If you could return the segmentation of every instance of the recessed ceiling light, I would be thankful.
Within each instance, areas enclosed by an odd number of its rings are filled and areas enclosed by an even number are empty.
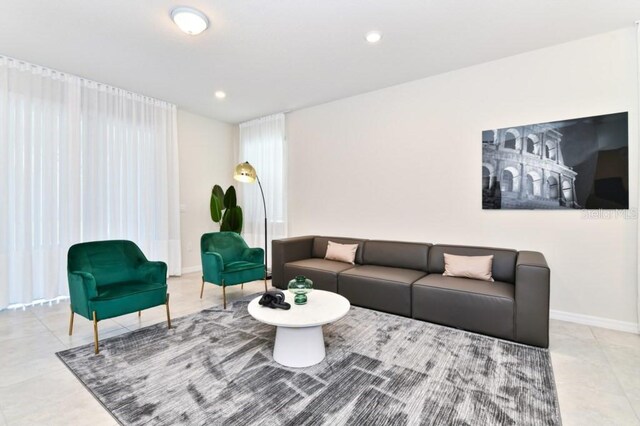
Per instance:
[[[201,12],[195,9],[187,7],[177,7],[171,11],[171,18],[180,29],[184,32],[191,35],[195,35],[199,34],[208,28],[209,24],[208,18]]]
[[[215,93],[215,97],[219,99],[223,99],[226,98],[226,93],[223,91],[216,91]]]
[[[380,42],[382,35],[379,31],[369,31],[365,36],[366,39],[368,43],[374,44]]]

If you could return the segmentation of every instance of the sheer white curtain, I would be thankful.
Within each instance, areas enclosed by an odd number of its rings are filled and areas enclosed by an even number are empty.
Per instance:
[[[91,81],[6,57],[0,57],[0,210],[0,309],[13,304],[23,304],[67,295],[66,254],[70,245],[82,241],[123,238],[135,241],[150,259],[167,261],[171,275],[180,273],[180,253],[176,106]]]
[[[256,171],[263,187],[267,210],[268,252],[267,264],[271,265],[271,240],[287,236],[286,160],[285,137],[285,114],[276,114],[240,124],[239,129],[239,162],[249,161]],[[243,235],[249,246],[264,247],[264,212],[261,194],[257,183],[253,184],[239,184],[240,200],[244,215]]]
[[[638,76],[638,102],[636,112],[638,116],[638,124],[639,132],[638,137],[640,142],[640,21],[636,21],[637,39],[637,58],[638,66],[637,70]],[[637,307],[638,333],[640,333],[640,223],[639,221],[637,235],[638,241],[637,256],[638,256],[637,279]],[[640,192],[640,186],[639,189]]]

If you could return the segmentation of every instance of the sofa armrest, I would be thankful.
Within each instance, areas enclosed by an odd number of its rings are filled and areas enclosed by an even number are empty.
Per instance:
[[[529,251],[520,251],[516,263],[515,298],[516,311],[515,318],[516,342],[547,348],[549,343],[549,308],[550,286],[550,270],[542,253]]]
[[[203,273],[203,279],[208,282],[220,285],[222,284],[222,273],[224,270],[224,262],[222,257],[219,253],[215,252],[202,252],[201,254]]]
[[[136,273],[138,277],[142,281],[156,283],[162,283],[166,284],[167,274],[167,266],[165,262],[159,261],[147,261],[140,264],[136,269]]]
[[[283,290],[287,286],[284,275],[284,265],[292,261],[306,259],[311,257],[313,243],[315,236],[304,236],[275,240],[272,241],[272,285]]]
[[[96,280],[94,276],[90,273],[82,271],[72,271],[68,273],[68,279],[71,308],[73,311],[89,319],[92,319],[91,313],[89,312],[88,301],[93,298],[98,296]]]
[[[264,249],[257,247],[259,248],[247,248],[243,250],[242,257],[243,260],[251,263],[264,264],[265,259],[264,258]]]

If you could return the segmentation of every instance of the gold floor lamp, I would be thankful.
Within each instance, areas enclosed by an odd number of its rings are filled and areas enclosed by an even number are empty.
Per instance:
[[[248,162],[244,162],[237,165],[234,172],[234,179],[237,181],[247,183],[253,183],[257,181],[262,197],[264,212],[264,254],[265,276],[265,280],[269,278],[267,266],[267,255],[268,251],[267,242],[267,214],[265,197],[261,183],[255,168]]]

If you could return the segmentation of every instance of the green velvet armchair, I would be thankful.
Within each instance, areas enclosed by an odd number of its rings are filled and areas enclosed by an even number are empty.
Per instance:
[[[250,248],[239,234],[232,232],[215,232],[202,235],[201,240],[201,254],[203,273],[200,297],[202,299],[205,281],[222,287],[224,309],[226,309],[226,292],[225,287],[263,279],[267,291],[266,270],[264,260],[264,250],[260,248]]]
[[[75,313],[93,321],[95,354],[99,354],[98,331],[98,321],[138,311],[139,316],[142,310],[160,305],[166,305],[168,327],[171,328],[171,323],[166,280],[167,268],[166,263],[148,261],[137,245],[130,241],[120,240],[81,243],[74,245],[69,249],[67,267],[71,306],[71,314],[69,328],[69,336],[73,331],[73,322]]]

